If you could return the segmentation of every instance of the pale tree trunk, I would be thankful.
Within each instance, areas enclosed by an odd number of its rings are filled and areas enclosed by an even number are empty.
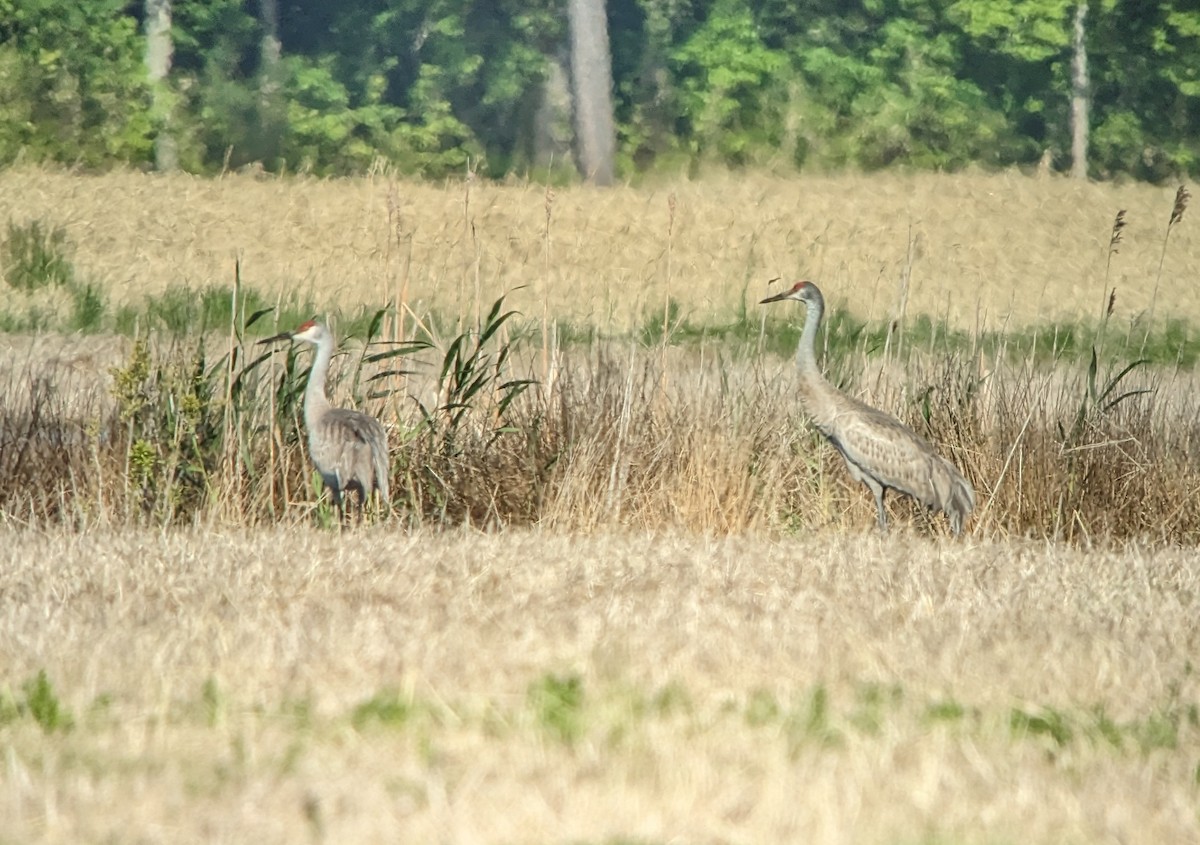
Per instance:
[[[1088,9],[1088,2],[1080,2],[1076,8],[1074,23],[1073,56],[1072,63],[1072,100],[1071,113],[1072,135],[1072,154],[1071,177],[1079,179],[1087,179],[1088,170],[1089,117],[1088,69],[1085,42],[1085,20]]]
[[[571,43],[571,63],[578,159],[582,175],[598,185],[611,185],[614,179],[615,127],[613,114],[611,58],[604,0],[567,0]]]
[[[171,125],[171,97],[166,85],[172,64],[173,45],[171,31],[171,0],[145,0],[146,54],[147,76],[152,96],[152,109],[156,119],[156,133],[154,143],[155,166],[158,171],[171,171],[178,168],[178,153]]]
[[[278,160],[285,121],[280,94],[282,89],[280,74],[282,47],[279,33],[278,0],[259,0],[260,23],[263,34],[260,44],[258,137],[253,145],[252,156],[269,169],[273,169],[280,164]]]
[[[260,47],[260,95],[265,106],[272,104],[279,87],[278,69],[281,56],[281,44],[278,34],[278,9],[277,0],[260,0],[260,14],[263,36]]]
[[[548,57],[548,73],[542,87],[542,96],[534,118],[533,137],[533,162],[539,167],[570,166],[572,141],[570,77],[567,68],[567,57],[565,53]]]

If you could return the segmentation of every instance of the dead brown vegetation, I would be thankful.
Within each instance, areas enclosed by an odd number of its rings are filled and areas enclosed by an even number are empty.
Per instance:
[[[793,531],[870,525],[873,505],[800,414],[790,361],[710,349],[650,350],[637,344],[596,344],[557,354],[553,381],[538,384],[497,417],[497,394],[484,391],[453,431],[438,413],[425,420],[409,393],[437,408],[429,366],[385,399],[367,403],[392,433],[394,504],[404,525],[532,525],[590,531],[613,525],[734,533],[783,525]],[[1138,537],[1157,542],[1195,543],[1200,536],[1200,439],[1193,375],[1137,369],[1119,387],[1142,392],[1112,406],[1089,395],[1085,368],[999,362],[988,370],[954,356],[913,354],[902,369],[857,357],[834,364],[845,389],[904,418],[962,467],[977,488],[979,505],[968,529],[979,537],[1033,536],[1091,543]],[[285,376],[278,361],[253,370],[232,398],[226,396],[224,375],[197,388],[195,352],[147,348],[142,372],[131,362],[114,369],[112,383],[62,391],[55,381],[63,369],[13,371],[0,416],[6,447],[0,455],[0,513],[21,523],[76,525],[297,522],[311,519],[318,492],[303,448],[298,409],[299,375]],[[893,497],[890,510],[922,532],[944,528],[906,499]],[[512,370],[537,375],[537,349]],[[353,354],[343,361],[341,401],[346,397]]]
[[[1198,287],[1180,284],[1196,254],[1164,188],[1086,185],[1005,175],[843,177],[781,181],[759,177],[636,189],[536,191],[530,186],[400,184],[381,178],[345,181],[161,178],[119,173],[96,178],[38,171],[0,173],[23,200],[19,216],[62,224],[77,244],[80,273],[124,276],[123,295],[136,298],[174,280],[202,284],[227,279],[234,254],[241,255],[246,281],[279,294],[298,276],[327,285],[324,300],[394,302],[388,339],[431,333],[438,344],[407,376],[386,381],[386,398],[367,403],[392,432],[397,505],[406,524],[536,524],[585,531],[611,525],[737,532],[778,525],[802,528],[863,525],[868,504],[797,414],[786,361],[764,353],[767,317],[748,313],[739,340],[699,341],[682,348],[602,334],[651,314],[651,325],[670,329],[672,296],[700,314],[732,314],[769,272],[812,273],[866,317],[888,318],[892,327],[882,353],[840,340],[826,353],[826,367],[842,387],[904,418],[963,467],[981,494],[973,530],[985,536],[1030,536],[1089,541],[1135,537],[1192,544],[1200,535],[1200,469],[1194,377],[1175,368],[1119,370],[1105,358],[1091,375],[1084,363],[972,349],[911,349],[904,322],[922,314],[946,317],[945,329],[1009,325],[1065,311],[1072,320],[1094,320],[1099,298],[1106,301],[1098,342],[1131,328],[1156,291],[1175,317],[1190,315]],[[295,413],[297,376],[275,360],[253,372],[253,342],[229,337],[152,337],[147,344],[54,350],[46,337],[13,352],[0,417],[0,514],[25,523],[78,525],[214,521],[247,524],[309,518],[314,494]],[[459,401],[438,384],[439,356],[459,330],[469,339],[491,295],[508,290],[508,306],[527,310],[489,342],[515,351],[496,383],[472,398],[461,430],[417,411]],[[342,360],[342,403],[366,402],[358,352]],[[538,385],[500,414],[497,384],[510,377],[535,379]],[[553,322],[578,319],[602,336],[559,346]],[[892,508],[924,527],[925,519],[901,499]],[[429,319],[437,306],[456,316],[451,323]],[[1160,235],[1168,211],[1172,249]]]

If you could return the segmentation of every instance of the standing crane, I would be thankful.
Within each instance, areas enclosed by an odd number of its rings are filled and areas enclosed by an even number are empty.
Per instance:
[[[325,390],[327,372],[334,350],[334,338],[327,326],[310,319],[291,332],[285,332],[260,342],[269,343],[286,339],[314,344],[317,350],[307,382],[304,399],[304,414],[310,457],[331,492],[340,517],[345,517],[343,496],[347,491],[358,490],[360,515],[370,492],[378,490],[384,504],[390,507],[387,436],[380,422],[372,416],[355,410],[330,406]]]
[[[760,304],[796,299],[806,305],[806,320],[798,346],[796,362],[799,371],[802,403],[818,429],[842,455],[852,478],[865,484],[875,498],[879,528],[886,533],[887,519],[884,504],[885,493],[890,489],[909,495],[929,508],[944,511],[956,536],[961,533],[964,521],[976,505],[974,492],[970,484],[953,464],[936,453],[930,444],[896,418],[839,391],[824,378],[817,365],[814,349],[815,337],[823,316],[824,300],[819,288],[810,281],[799,281],[786,291],[762,300]]]

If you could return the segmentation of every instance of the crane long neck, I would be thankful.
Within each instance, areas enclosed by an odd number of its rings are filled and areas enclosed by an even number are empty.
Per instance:
[[[329,407],[329,402],[326,395],[326,376],[333,352],[333,344],[330,338],[322,338],[316,345],[316,354],[310,372],[305,392],[305,411],[306,423],[310,424],[318,416],[319,412]]]
[[[816,359],[815,348],[815,338],[823,316],[824,302],[818,297],[813,300],[806,302],[806,319],[797,349],[796,364],[802,376],[809,380],[822,378]]]

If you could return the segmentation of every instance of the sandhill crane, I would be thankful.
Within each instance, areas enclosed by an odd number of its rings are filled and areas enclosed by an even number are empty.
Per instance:
[[[359,411],[331,406],[325,392],[327,370],[334,351],[334,337],[326,326],[310,319],[291,332],[285,332],[260,342],[269,343],[286,339],[314,344],[317,350],[307,382],[304,399],[304,415],[311,459],[331,492],[340,517],[346,516],[342,497],[346,491],[357,490],[359,495],[359,509],[361,514],[367,498],[373,490],[378,490],[385,506],[390,506],[387,437],[379,420]]]
[[[955,534],[961,533],[963,522],[975,506],[974,490],[952,463],[937,454],[930,444],[897,419],[837,390],[822,375],[817,364],[814,349],[815,336],[823,316],[824,300],[820,290],[811,281],[799,281],[788,290],[762,300],[761,304],[785,300],[798,300],[806,305],[806,320],[798,346],[796,362],[799,371],[802,403],[818,429],[842,455],[852,478],[865,484],[875,497],[879,529],[886,532],[887,522],[884,500],[888,488],[907,494],[928,507],[945,512]]]

